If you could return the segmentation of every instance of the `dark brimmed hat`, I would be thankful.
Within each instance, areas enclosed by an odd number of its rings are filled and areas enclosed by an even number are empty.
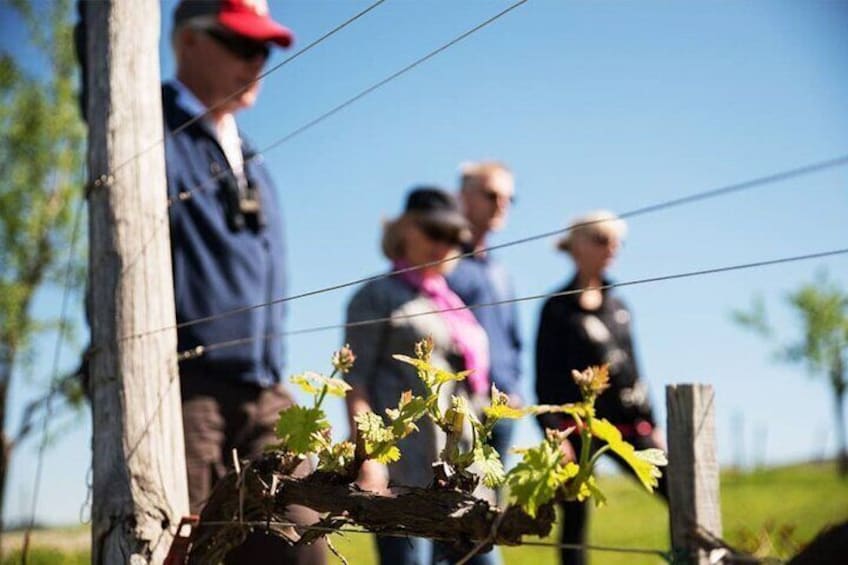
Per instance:
[[[468,221],[463,214],[455,197],[446,191],[434,186],[415,187],[408,195],[404,213],[413,215],[420,223],[441,228],[456,230],[459,242],[467,242],[470,238],[470,230]]]
[[[185,22],[199,17],[212,16],[221,27],[238,35],[262,42],[269,42],[284,47],[290,46],[294,38],[293,33],[287,28],[278,23],[271,18],[266,0],[181,0],[174,13],[174,26],[176,27]]]

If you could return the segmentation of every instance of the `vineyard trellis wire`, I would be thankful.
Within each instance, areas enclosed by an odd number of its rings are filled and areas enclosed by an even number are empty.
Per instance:
[[[606,553],[656,556],[673,565],[678,563],[678,558],[672,550],[642,547],[633,547],[599,544],[574,544],[540,540],[541,541],[523,540],[518,546],[538,547]],[[324,533],[341,535],[350,534],[357,534],[374,535],[374,532],[360,528],[345,527],[339,528],[315,525],[301,525],[290,522],[270,520],[257,521],[239,520],[235,522],[240,526],[256,528],[266,528],[271,526],[296,528],[303,531],[316,531]],[[756,564],[781,565],[784,561],[774,558],[763,559],[753,556],[741,554],[732,554],[731,563],[742,564]],[[214,527],[228,527],[233,525],[233,521],[206,521],[203,526]],[[380,536],[397,537],[409,537],[403,534],[391,532],[383,532]],[[453,541],[445,538],[433,538],[439,541]]]
[[[223,348],[251,342],[359,326],[372,324],[387,323],[396,319],[434,315],[447,311],[462,309],[472,310],[478,308],[490,307],[508,303],[532,301],[551,297],[578,294],[591,288],[579,289],[521,297],[514,299],[483,304],[469,305],[457,308],[426,311],[391,317],[367,320],[345,324],[333,324],[233,340],[200,346],[177,353],[179,361],[198,357],[210,350]],[[847,254],[848,248],[833,250],[755,262],[711,268],[607,284],[596,288],[603,290],[622,287],[653,283],[684,278],[689,278],[732,271],[749,269]],[[150,416],[138,439],[132,443],[127,455],[127,459],[132,458],[141,442],[148,432],[156,416],[156,410]],[[157,406],[160,406],[175,378],[171,377],[168,383],[168,387],[158,399]]]
[[[662,203],[641,208],[622,214],[622,217],[631,217],[670,207],[767,184],[810,173],[847,164],[848,156],[844,156],[738,184],[688,196]],[[818,253],[740,265],[730,266],[626,282],[604,286],[611,288],[645,283],[726,271],[829,256],[846,253],[846,248]],[[285,302],[347,287],[374,279],[398,274],[398,272],[386,273],[289,297],[283,297],[274,301],[225,312],[218,316],[185,322],[169,328],[162,328],[143,333],[120,337],[119,339],[128,339],[140,337],[153,333],[205,322],[249,309],[259,308],[280,302]],[[392,76],[336,107],[263,149],[261,154],[280,145],[353,103],[360,98],[447,48],[448,44]],[[494,250],[544,238],[563,233],[565,228],[490,247],[486,250]],[[334,325],[292,331],[265,337],[288,336],[343,327],[345,325]],[[454,40],[451,44],[455,43],[528,0],[522,0],[473,30]],[[380,0],[330,33],[326,37],[358,18],[386,0]],[[557,294],[523,297],[514,301],[534,300]],[[316,44],[316,42],[282,62],[281,66]],[[150,147],[118,166],[121,167],[154,147]],[[471,307],[483,307],[496,305],[503,302],[475,305]],[[40,481],[41,454],[39,454],[39,470],[36,481]],[[216,346],[224,346],[224,343],[207,345],[207,349]],[[424,315],[441,312],[435,311],[417,314]],[[385,320],[373,320],[369,323],[378,323]],[[33,505],[33,519],[35,512],[35,499]],[[270,74],[275,68],[269,70],[265,75]],[[191,190],[202,190],[199,186]],[[138,259],[130,261],[130,266]],[[140,255],[144,253],[143,245]],[[449,260],[457,260],[457,256]],[[590,546],[583,546],[591,550]],[[71,248],[73,254],[73,242]]]
[[[43,423],[42,436],[37,455],[30,514],[24,534],[22,557],[25,563],[27,558],[29,543],[34,526],[42,478],[43,464],[48,438],[47,430],[53,409],[52,400],[55,394],[58,380],[58,366],[64,339],[64,331],[60,328],[55,345],[51,373],[51,383],[47,399]],[[385,2],[387,0],[378,0],[323,34],[293,54],[261,73],[258,77],[191,119],[166,135],[173,135],[182,131],[204,118],[254,84],[280,69],[361,18]],[[60,326],[66,323],[70,292],[71,272],[82,214],[83,198],[79,203],[74,212],[72,233],[60,314]],[[91,190],[101,187],[118,171],[141,157],[150,151],[164,144],[165,136],[136,153],[109,172],[100,175],[86,186],[84,193],[86,199]],[[91,495],[91,484],[88,484],[87,500]],[[80,511],[81,516],[85,502]]]
[[[45,454],[49,438],[48,429],[53,410],[53,399],[57,392],[60,380],[58,376],[60,359],[65,337],[71,291],[71,281],[73,277],[73,262],[76,251],[76,246],[79,235],[84,200],[80,199],[74,211],[71,238],[69,245],[60,310],[60,321],[53,353],[50,372],[50,387],[48,391],[42,424],[41,437],[37,454],[30,514],[24,533],[22,555],[25,562],[33,528],[35,527],[35,518],[42,479]]]
[[[229,94],[219,101],[171,131],[166,131],[164,136],[148,146],[132,155],[124,161],[120,163],[107,173],[99,175],[93,186],[98,187],[117,172],[140,158],[147,153],[163,145],[168,135],[175,135],[206,118],[255,84],[261,81],[301,56],[370,12],[388,0],[378,0],[367,7],[331,29],[280,62],[270,67],[240,88]]]
[[[340,329],[391,322],[396,320],[413,318],[460,310],[469,310],[578,294],[593,290],[607,290],[622,287],[716,274],[731,271],[756,268],[794,262],[848,254],[848,248],[837,249],[787,257],[670,274],[601,285],[557,292],[539,294],[491,302],[405,314],[341,324],[327,325],[275,333],[256,337],[236,339],[200,346],[178,353],[179,361],[198,357],[208,351],[234,346],[255,341]]]
[[[170,326],[135,333],[117,338],[121,341],[150,336],[160,332],[183,328],[220,319],[240,313],[314,296],[389,277],[423,269],[455,261],[481,253],[486,253],[556,236],[578,228],[610,221],[606,219],[599,219],[532,235],[472,251],[459,254],[440,260],[394,270],[384,273],[362,277],[289,296],[276,298],[269,301],[232,309],[217,314],[183,322]],[[620,218],[627,219],[675,207],[748,190],[814,173],[848,164],[848,154],[817,162],[716,188],[706,190],[644,206],[621,213]]]
[[[530,0],[519,0],[503,10],[445,43],[363,90],[261,149],[245,159],[245,165],[250,162],[262,158],[265,153],[280,146],[310,129],[389,83],[457,44],[473,34],[479,31]],[[190,199],[194,193],[208,190],[209,186],[232,172],[231,168],[224,167],[217,173],[212,175],[202,182],[181,193],[177,200],[168,199],[168,206],[176,205]],[[154,226],[150,235],[141,245],[139,250],[133,258],[128,260],[121,273],[126,274],[143,256],[145,251],[157,236],[161,228],[166,222],[167,218],[163,218],[154,222]],[[108,177],[102,175],[101,179],[108,181]]]

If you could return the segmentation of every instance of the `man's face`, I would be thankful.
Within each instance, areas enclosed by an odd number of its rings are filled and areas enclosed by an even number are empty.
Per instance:
[[[461,197],[466,216],[476,232],[481,233],[499,230],[504,226],[514,195],[514,181],[511,173],[501,170],[494,170],[478,177],[466,185],[461,192]]]
[[[191,78],[193,93],[208,107],[216,107],[225,112],[232,112],[254,105],[260,88],[258,78],[268,57],[269,50],[267,45],[223,30],[207,30],[187,29],[180,32],[185,34],[182,38],[181,67],[180,72]],[[242,93],[232,96],[243,88]]]

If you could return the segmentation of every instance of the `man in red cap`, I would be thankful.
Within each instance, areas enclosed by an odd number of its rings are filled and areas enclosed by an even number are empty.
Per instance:
[[[190,504],[193,512],[199,512],[213,487],[231,465],[233,448],[240,458],[257,457],[268,443],[275,440],[274,429],[278,413],[293,403],[282,384],[282,345],[277,337],[283,330],[283,306],[248,307],[285,296],[283,232],[276,191],[268,173],[236,125],[234,113],[256,103],[260,74],[274,45],[285,47],[292,43],[292,32],[271,19],[265,0],[181,1],[175,10],[172,44],[176,60],[176,78],[163,86],[163,109],[166,132],[165,154],[169,197],[177,203],[169,208],[179,351],[237,340],[237,345],[212,349],[195,359],[181,362],[180,371]],[[326,561],[326,544],[322,541],[303,547],[291,547],[279,539],[257,531],[229,555],[226,563],[277,563],[320,564]],[[318,522],[318,514],[301,507],[291,507],[287,518],[301,525]]]

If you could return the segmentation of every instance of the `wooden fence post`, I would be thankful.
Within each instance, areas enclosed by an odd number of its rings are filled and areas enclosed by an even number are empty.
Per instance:
[[[158,52],[160,6],[158,0],[106,1],[84,2],[87,43],[89,150],[89,171],[95,181],[89,194],[90,240],[91,354],[90,373],[92,386],[93,434],[92,562],[96,564],[159,564],[164,561],[180,518],[189,512],[176,347],[175,315],[169,237],[164,153],[160,141],[163,137]]]
[[[700,533],[708,533],[719,538],[722,534],[719,486],[719,468],[715,444],[714,392],[711,386],[696,384],[682,384],[666,386],[669,463],[668,467],[669,505],[673,551],[686,562],[701,565],[709,565],[709,555],[700,542]]]

